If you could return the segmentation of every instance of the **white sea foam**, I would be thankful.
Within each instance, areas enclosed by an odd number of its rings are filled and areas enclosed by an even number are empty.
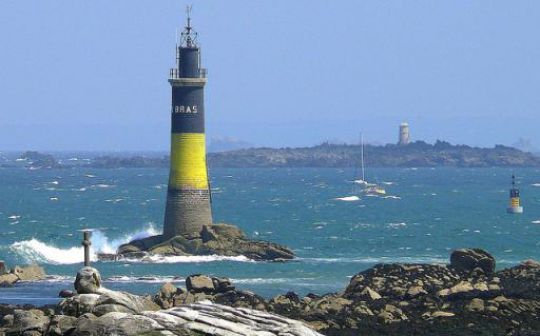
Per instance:
[[[114,199],[108,199],[104,201],[106,202],[110,202],[115,204],[119,202],[124,201],[124,199],[122,198],[118,198]]]
[[[13,216],[9,216],[8,218],[14,220],[20,219],[21,216],[19,215],[11,215]]]
[[[114,187],[114,185],[104,184],[95,184],[97,185],[92,185],[91,188],[109,188]]]
[[[408,225],[404,222],[400,222],[398,223],[388,223],[387,226],[393,228],[405,227]]]
[[[37,262],[53,264],[73,264],[83,262],[83,247],[77,246],[65,248],[60,248],[43,242],[34,238],[32,239],[13,243],[9,248],[27,261],[28,263]],[[157,230],[150,224],[140,231],[120,238],[110,240],[101,230],[95,230],[92,232],[91,261],[97,261],[97,253],[115,253],[118,247],[122,244],[137,239],[139,239],[158,234]],[[127,263],[196,263],[222,261],[253,262],[245,256],[235,256],[231,257],[214,255],[200,256],[156,256],[148,256],[142,259],[129,259],[123,260]],[[160,281],[156,279],[140,279],[138,280],[153,281]]]
[[[342,201],[351,202],[355,201],[359,201],[361,199],[357,196],[345,196],[347,197],[342,197],[336,198],[333,200]]]
[[[254,261],[244,256],[222,256],[216,255],[194,256],[168,256],[155,255],[151,256],[147,256],[142,259],[126,259],[125,261],[129,263],[155,263],[159,264],[180,263],[202,263],[220,261],[252,262]]]
[[[540,220],[534,220],[530,222],[533,224],[540,224]]]
[[[388,195],[390,196],[385,196],[382,198],[387,199],[400,199],[402,198],[398,196]]]
[[[37,239],[32,239],[13,243],[10,247],[10,249],[26,260],[28,263],[37,262],[53,264],[71,264],[83,262],[83,246],[77,246],[65,248],[61,248],[48,244]],[[99,230],[92,231],[91,261],[97,261],[97,253],[115,253],[116,249],[122,244],[135,239],[139,239],[158,234],[158,233],[151,223],[142,230],[116,239],[109,240],[105,234]]]
[[[531,184],[531,186],[538,187],[540,187],[540,183],[535,183]]]

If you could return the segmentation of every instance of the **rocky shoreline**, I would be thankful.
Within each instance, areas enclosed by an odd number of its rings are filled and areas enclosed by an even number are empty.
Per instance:
[[[496,271],[494,258],[487,252],[477,249],[464,249],[452,252],[449,265],[411,264],[379,264],[355,275],[344,291],[325,295],[309,294],[302,298],[291,292],[267,300],[250,291],[238,290],[228,279],[203,275],[193,275],[186,278],[186,289],[165,283],[156,295],[143,297],[121,292],[114,292],[101,287],[101,279],[98,271],[90,267],[82,268],[75,283],[76,294],[68,291],[61,292],[65,299],[53,310],[49,307],[38,309],[15,309],[4,306],[0,334],[13,335],[102,335],[115,333],[123,335],[368,335],[540,335],[540,262],[529,260],[513,267]]]
[[[37,265],[19,266],[15,266],[11,269],[7,269],[5,263],[2,261],[0,261],[0,287],[9,287],[20,281],[33,281],[42,280],[46,278],[45,272],[43,268]]]

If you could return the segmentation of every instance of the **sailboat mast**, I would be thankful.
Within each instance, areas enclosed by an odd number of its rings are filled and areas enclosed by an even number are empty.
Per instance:
[[[365,177],[364,160],[364,148],[363,135],[364,134],[360,133],[361,143],[361,165],[362,181],[365,181]]]

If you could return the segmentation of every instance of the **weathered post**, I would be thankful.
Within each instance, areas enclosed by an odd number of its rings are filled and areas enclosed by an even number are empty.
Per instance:
[[[84,248],[84,266],[90,266],[90,247],[91,243],[90,239],[91,235],[91,231],[87,230],[86,230],[84,231],[83,232],[83,239],[82,244]]]

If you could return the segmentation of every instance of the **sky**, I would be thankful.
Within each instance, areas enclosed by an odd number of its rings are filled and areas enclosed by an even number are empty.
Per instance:
[[[540,148],[540,45],[537,40],[540,29],[540,1],[397,0],[347,1],[306,0],[302,1],[193,1],[93,0],[47,1],[1,0],[0,8],[0,150],[51,150],[161,151],[169,149],[171,89],[167,80],[169,68],[174,65],[175,32],[185,24],[185,5],[193,4],[192,22],[199,34],[203,65],[208,68],[209,78],[205,93],[205,104],[208,138],[231,137],[260,146],[309,146],[325,141],[357,142],[361,131],[368,143],[392,143],[397,141],[399,123],[409,121],[412,139],[433,142],[438,139],[477,146],[510,145],[522,137]]]

